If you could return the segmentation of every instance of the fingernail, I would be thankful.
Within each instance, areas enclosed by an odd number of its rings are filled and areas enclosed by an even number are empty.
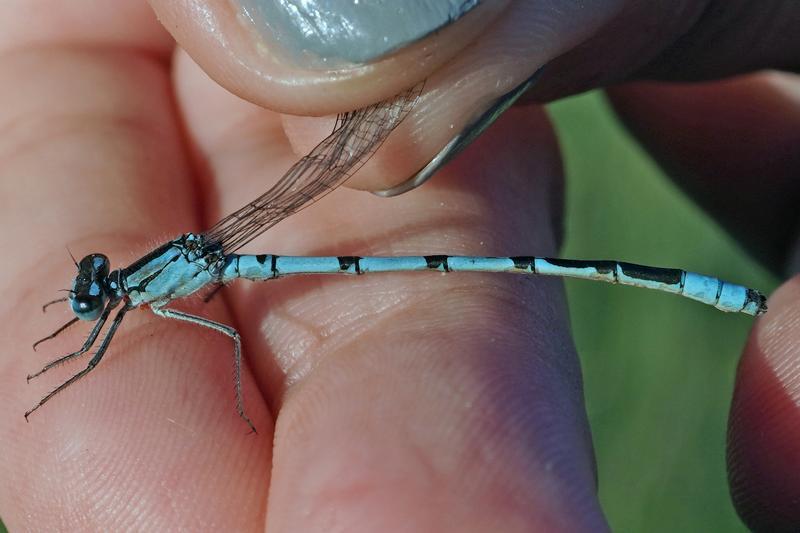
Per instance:
[[[284,51],[301,66],[330,68],[338,64],[367,63],[423,38],[461,18],[480,4],[481,0],[306,0],[300,2],[284,0],[240,0],[242,12],[258,32],[272,42],[277,42]]]
[[[499,98],[485,111],[475,119],[470,122],[463,130],[446,144],[422,169],[405,181],[392,188],[373,192],[376,196],[387,197],[393,197],[410,191],[422,185],[440,169],[470,144],[493,123],[526,92],[539,80],[544,67],[540,67],[532,76],[509,92]]]

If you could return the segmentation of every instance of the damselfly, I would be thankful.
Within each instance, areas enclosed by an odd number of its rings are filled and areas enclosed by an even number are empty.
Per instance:
[[[495,272],[569,277],[642,287],[677,294],[714,306],[723,311],[758,315],[766,310],[765,297],[757,291],[712,277],[676,269],[658,268],[613,261],[576,260],[534,257],[474,257],[439,255],[392,257],[295,257],[272,255],[241,255],[233,253],[269,228],[312,203],[340,185],[368,160],[417,103],[422,90],[422,83],[389,100],[355,111],[339,115],[332,133],[307,155],[301,159],[266,193],[221,220],[209,230],[201,234],[188,233],[162,245],[127,267],[111,271],[108,258],[101,254],[90,254],[77,263],[78,272],[68,296],[49,303],[69,301],[75,317],[55,332],[34,345],[53,338],[79,320],[94,321],[94,326],[80,349],[50,362],[27,379],[33,379],[58,365],[83,355],[92,348],[114,309],[119,309],[87,366],[41,399],[38,404],[25,414],[25,418],[60,392],[87,374],[101,361],[127,312],[145,304],[158,316],[184,321],[214,330],[230,337],[234,343],[236,407],[238,413],[254,431],[253,425],[245,413],[241,385],[241,342],[238,332],[230,326],[166,307],[174,300],[188,296],[208,286],[219,287],[236,279],[267,280],[298,274],[338,274],[361,275],[370,273],[418,271],[455,272]],[[532,78],[479,118],[471,131],[480,132],[536,79]],[[470,140],[456,138],[418,175],[427,177]]]

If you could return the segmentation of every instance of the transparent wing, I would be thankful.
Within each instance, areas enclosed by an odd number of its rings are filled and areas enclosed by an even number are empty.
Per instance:
[[[205,233],[206,242],[219,244],[226,253],[232,252],[244,245],[269,228],[335,189],[360,168],[376,151],[390,134],[408,114],[419,99],[424,82],[390,99],[365,108],[338,115],[333,132],[310,152],[291,167],[272,188],[256,199],[223,219]]]

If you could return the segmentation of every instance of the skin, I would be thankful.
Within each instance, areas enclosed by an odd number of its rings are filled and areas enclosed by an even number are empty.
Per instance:
[[[450,130],[500,91],[491,80],[522,81],[539,65],[550,61],[549,74],[530,99],[549,99],[589,87],[647,76],[668,79],[711,78],[768,66],[797,69],[799,9],[794,2],[724,2],[638,2],[512,2],[515,11],[488,28],[468,24],[425,48],[415,44],[385,63],[332,74],[258,64],[252,34],[238,26],[227,2],[152,2],[163,23],[216,82],[180,51],[143,2],[61,2],[10,0],[0,6],[0,227],[0,249],[13,251],[0,272],[0,336],[5,344],[0,361],[0,513],[10,530],[170,530],[369,531],[604,530],[578,364],[570,339],[561,282],[501,276],[392,275],[351,279],[308,277],[257,284],[235,284],[206,306],[194,298],[180,308],[236,326],[244,338],[246,407],[259,432],[251,436],[234,412],[230,341],[222,336],[156,318],[144,310],[129,314],[102,365],[25,422],[21,413],[80,366],[59,367],[26,387],[24,376],[81,343],[86,327],[73,329],[31,354],[30,344],[69,318],[64,307],[35,320],[36,306],[70,283],[75,271],[62,245],[77,255],[103,251],[120,267],[169,237],[206,226],[259,193],[331,126],[329,121],[290,120],[261,107],[316,115],[355,108],[395,93],[412,79],[429,78],[430,96],[351,185],[376,190],[397,183],[433,155]],[[515,108],[425,187],[390,202],[345,188],[275,228],[251,247],[263,253],[376,254],[429,252],[554,254],[560,237],[561,165],[552,131],[540,108]],[[727,228],[776,272],[796,271],[799,257],[796,219],[800,84],[795,77],[770,75],[700,86],[631,83],[612,90],[612,101],[634,133]],[[769,313],[756,321],[742,356],[730,420],[729,470],[734,503],[750,528],[775,530],[800,524],[796,502],[800,491],[800,279],[791,278],[771,296]],[[749,42],[753,26],[765,33],[743,53],[736,43]]]

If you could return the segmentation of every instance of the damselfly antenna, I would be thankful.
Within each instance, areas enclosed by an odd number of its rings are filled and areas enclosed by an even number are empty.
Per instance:
[[[65,246],[66,249],[72,261],[76,268],[77,269],[79,269],[79,267],[78,263],[68,246]]]
[[[46,303],[42,307],[42,312],[45,313],[48,307],[54,304],[59,303],[66,302],[69,300],[69,296],[56,299],[52,300]],[[74,292],[69,289],[62,289],[58,292],[69,292],[71,297]]]

